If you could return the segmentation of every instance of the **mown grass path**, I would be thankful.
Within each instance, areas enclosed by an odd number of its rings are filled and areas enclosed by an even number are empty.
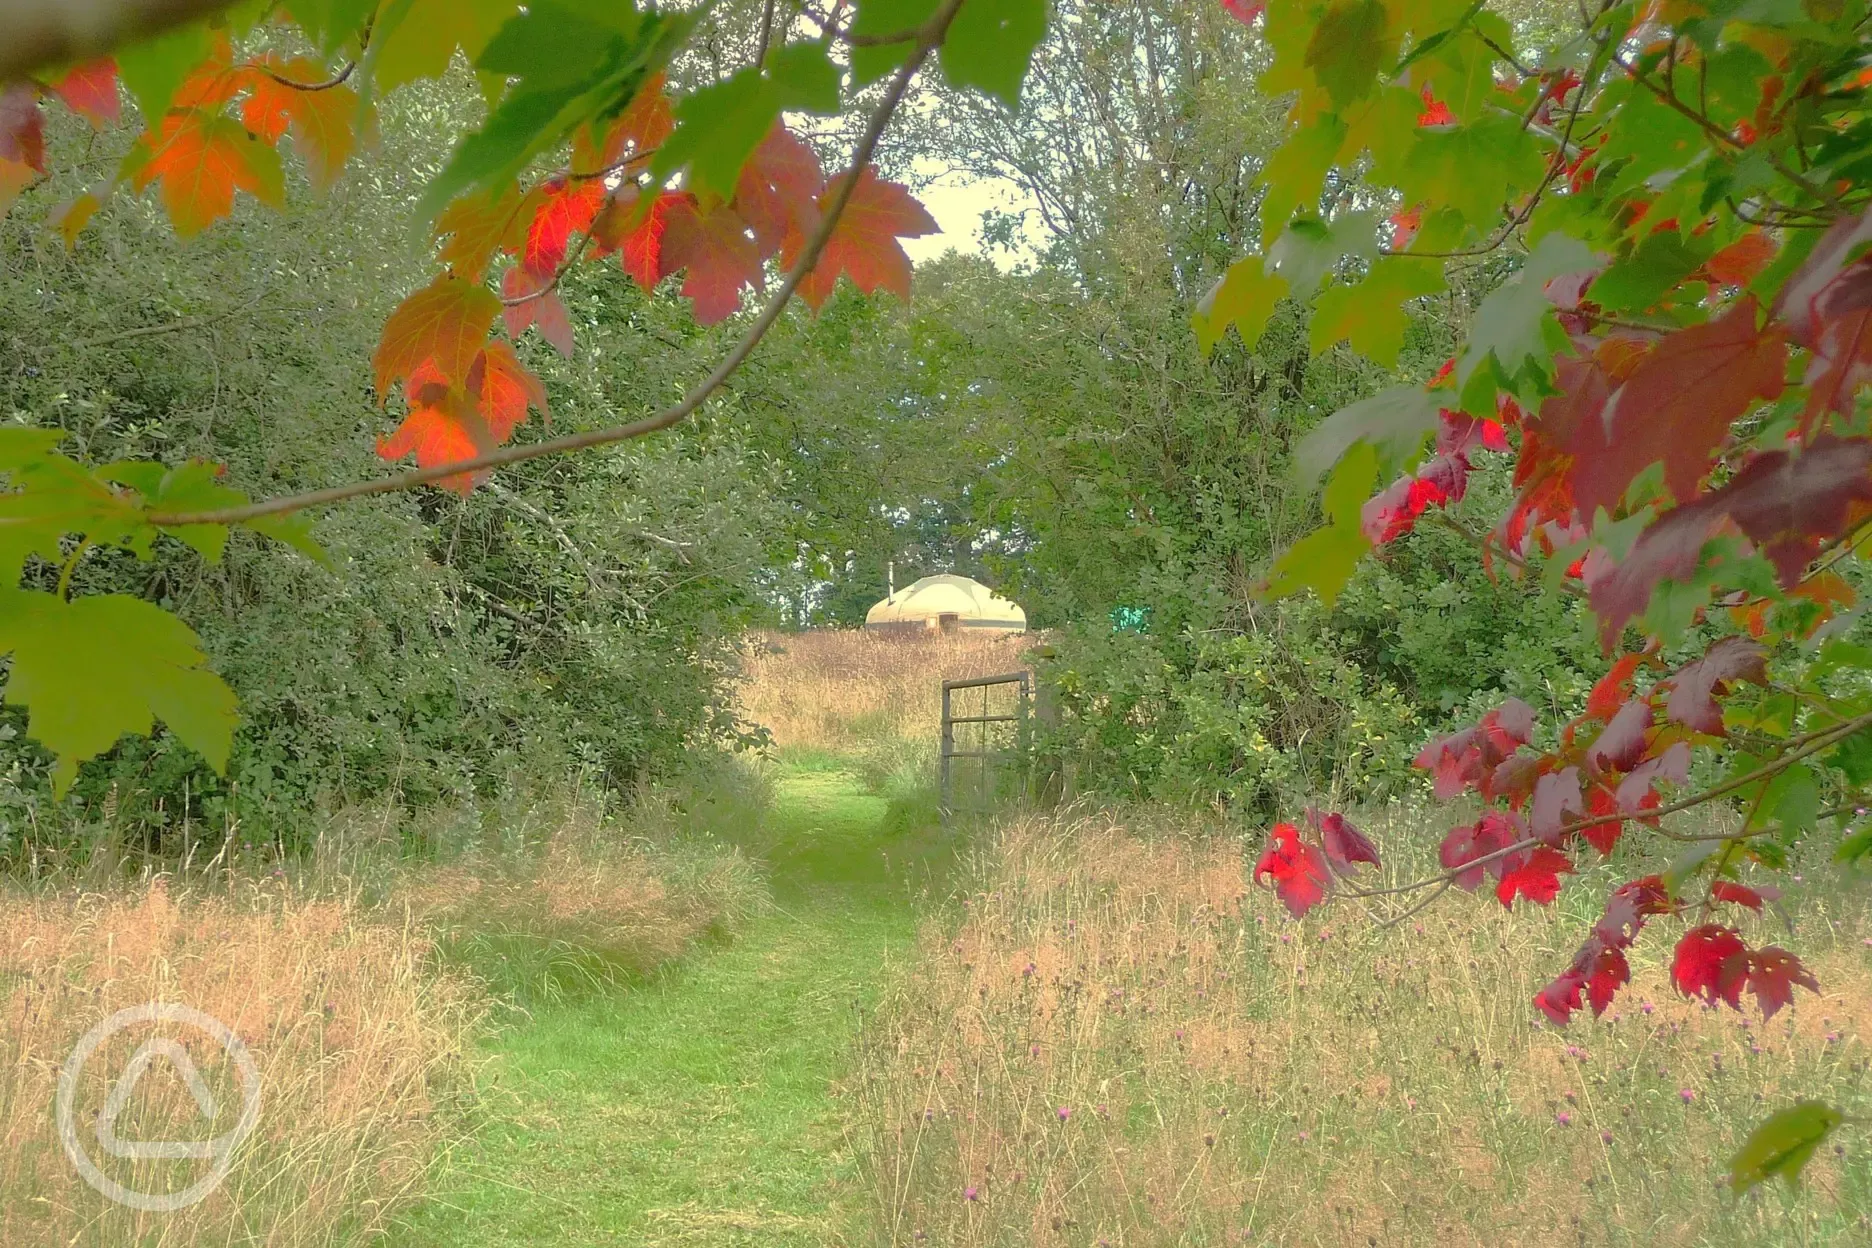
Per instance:
[[[434,1199],[413,1218],[407,1242],[428,1245],[781,1245],[837,1242],[855,1214],[848,1186],[851,1170],[833,1084],[845,1070],[859,1018],[915,934],[910,882],[941,850],[934,830],[887,831],[889,805],[843,771],[788,767],[760,835],[772,873],[777,907],[726,946],[700,950],[648,981],[582,1001],[543,1008],[493,1039],[493,1123],[439,1175]]]

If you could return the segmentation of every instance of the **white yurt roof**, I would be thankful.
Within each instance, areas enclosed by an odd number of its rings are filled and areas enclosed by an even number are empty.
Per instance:
[[[1025,629],[1026,619],[1023,608],[970,578],[952,574],[941,574],[922,578],[874,605],[867,614],[866,626],[922,623],[938,621],[943,615],[953,615],[962,626]]]

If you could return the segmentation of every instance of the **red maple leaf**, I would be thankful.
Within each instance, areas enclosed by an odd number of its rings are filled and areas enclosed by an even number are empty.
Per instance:
[[[1573,872],[1573,863],[1558,850],[1544,845],[1536,848],[1511,870],[1503,872],[1497,887],[1497,898],[1507,909],[1517,894],[1541,905],[1550,904],[1557,896],[1560,889],[1559,875]]]
[[[1578,834],[1602,854],[1608,856],[1612,853],[1622,835],[1624,824],[1622,818],[1612,818],[1590,823],[1580,828]],[[1617,815],[1621,813],[1616,794],[1601,784],[1594,784],[1586,794],[1588,816]]]
[[[1862,211],[1857,215],[1840,219],[1817,242],[1801,266],[1777,294],[1774,312],[1796,340],[1811,347],[1817,344],[1819,327],[1815,303],[1848,266],[1858,261],[1867,243],[1872,241],[1872,211]]]
[[[259,72],[247,64],[235,65],[231,41],[226,31],[216,31],[213,37],[210,55],[191,70],[176,91],[169,104],[171,110],[197,109],[207,113],[217,112],[238,94],[252,85]]]
[[[1223,10],[1247,26],[1266,10],[1266,0],[1221,0]]]
[[[1726,692],[1731,681],[1746,681],[1759,685],[1767,683],[1766,652],[1761,646],[1747,639],[1732,636],[1716,639],[1701,658],[1688,663],[1670,678],[1672,689],[1666,705],[1666,719],[1710,735],[1725,735],[1721,711],[1715,699]]]
[[[535,274],[519,264],[507,269],[502,281],[502,317],[509,336],[517,339],[530,327],[537,327],[541,335],[565,357],[570,358],[574,350],[574,334],[568,310],[556,290],[550,288],[552,279]]]
[[[510,343],[497,339],[489,342],[478,362],[480,372],[471,374],[471,392],[477,396],[479,408],[496,444],[505,443],[520,424],[524,423],[529,406],[549,416],[547,395],[542,381],[522,365]]]
[[[811,307],[818,309],[833,292],[841,274],[848,275],[859,289],[870,294],[881,288],[908,299],[912,273],[911,261],[897,240],[941,232],[938,225],[904,185],[880,179],[873,165],[858,172],[856,185],[832,235],[813,270],[799,283],[798,292]],[[782,250],[788,268],[795,266],[806,239],[794,236]],[[832,179],[818,201],[823,212],[851,174]]]
[[[1560,830],[1570,822],[1568,815],[1579,816],[1585,812],[1578,766],[1569,766],[1559,771],[1541,775],[1534,784],[1530,814],[1531,833],[1545,843],[1557,845],[1561,839]]]
[[[1441,799],[1455,796],[1472,786],[1479,786],[1491,779],[1496,769],[1533,735],[1533,709],[1518,698],[1509,698],[1502,705],[1484,714],[1476,725],[1428,742],[1414,759],[1414,766],[1432,772],[1435,792]]]
[[[601,258],[614,252],[619,253],[622,267],[647,291],[653,290],[660,280],[662,243],[670,209],[679,202],[687,202],[690,197],[678,192],[663,192],[645,207],[637,187],[625,187],[610,197],[591,227],[595,245],[594,258]]]
[[[1482,882],[1485,872],[1491,873],[1499,880],[1526,861],[1525,852],[1507,853],[1471,868],[1467,865],[1500,853],[1524,839],[1522,824],[1518,816],[1508,812],[1488,811],[1474,825],[1460,825],[1449,830],[1439,847],[1439,860],[1446,870],[1456,872],[1454,883],[1466,891],[1474,891]]]
[[[468,384],[470,371],[480,354],[501,306],[498,299],[480,284],[444,274],[429,285],[405,298],[386,320],[379,345],[373,356],[375,382],[381,401],[386,401],[395,380],[415,377],[424,366],[435,369],[450,384],[460,389]]]
[[[734,202],[735,208],[752,229],[764,257],[778,253],[789,238],[806,239],[818,228],[821,218],[818,200],[827,182],[817,156],[809,146],[777,122],[743,167]]]
[[[1393,213],[1388,219],[1392,229],[1390,249],[1395,252],[1405,250],[1414,239],[1422,225],[1423,211],[1421,204]]]
[[[43,174],[46,170],[45,161],[43,118],[35,88],[28,83],[15,82],[0,89],[0,161],[11,161],[26,165]]]
[[[1632,480],[1652,463],[1663,462],[1665,486],[1680,502],[1693,499],[1731,425],[1758,401],[1777,398],[1783,389],[1787,353],[1785,337],[1778,326],[1759,327],[1760,309],[1753,297],[1746,297],[1717,319],[1674,332],[1660,340],[1609,398],[1602,414],[1607,449],[1614,453],[1579,457],[1574,468],[1574,494],[1584,515],[1601,505],[1614,512]]]
[[[422,362],[404,384],[409,413],[396,431],[378,441],[378,455],[391,461],[414,452],[419,466],[428,467],[463,462],[492,450],[509,439],[514,429],[523,422],[529,404],[546,412],[546,396],[541,382],[520,364],[510,345],[496,340],[477,356],[463,385],[456,385],[431,361]],[[440,485],[466,493],[475,484],[473,474],[461,474],[440,480]]]
[[[1729,880],[1718,879],[1711,884],[1709,892],[1710,899],[1744,906],[1759,913],[1765,900],[1774,900],[1780,896],[1779,890],[1770,886],[1764,886],[1760,891]]]
[[[1417,125],[1421,127],[1452,125],[1456,123],[1456,118],[1446,103],[1436,98],[1430,86],[1425,83],[1420,92],[1425,108],[1417,115]]]
[[[1854,415],[1856,395],[1872,376],[1872,261],[1860,260],[1821,291],[1812,302],[1814,333],[1813,352],[1804,381],[1810,391],[1801,427],[1803,435],[1830,411],[1849,418]]]
[[[534,274],[550,277],[556,273],[565,260],[572,234],[584,232],[590,227],[606,197],[604,183],[595,179],[576,180],[560,175],[547,180],[540,188],[540,202],[528,226],[522,258],[523,265]]]
[[[1623,773],[1635,766],[1644,755],[1648,732],[1653,722],[1653,710],[1648,697],[1633,697],[1613,716],[1586,752],[1586,762],[1600,773]]]
[[[1771,945],[1753,953],[1748,958],[1748,983],[1765,1018],[1771,1018],[1783,1006],[1791,1004],[1793,986],[1797,984],[1817,993],[1821,991],[1818,982],[1794,954]]]
[[[69,108],[83,116],[96,128],[101,129],[120,120],[121,108],[116,65],[111,58],[101,58],[75,66],[51,84],[51,88]]]
[[[763,286],[762,259],[743,219],[725,204],[702,208],[692,196],[684,195],[671,200],[664,209],[664,226],[660,242],[659,279],[686,269],[682,293],[692,300],[697,321],[705,325],[720,323],[740,309],[742,288]]]
[[[1610,895],[1604,913],[1594,926],[1594,938],[1604,944],[1620,947],[1628,946],[1637,936],[1648,917],[1669,912],[1671,908],[1670,897],[1660,875],[1650,875],[1624,884]]]
[[[1319,849],[1301,840],[1295,825],[1282,823],[1271,828],[1269,846],[1255,867],[1254,878],[1257,884],[1272,879],[1277,896],[1295,919],[1301,918],[1315,905],[1324,899],[1329,883],[1327,864]]]
[[[1729,524],[1740,530],[1775,564],[1784,588],[1796,586],[1823,541],[1841,533],[1872,498],[1872,440],[1839,438],[1824,432],[1804,451],[1777,450],[1757,454],[1723,487],[1667,512],[1645,529],[1624,561],[1589,583],[1589,600],[1600,621],[1601,639],[1610,648],[1628,621],[1645,610],[1656,586],[1663,580],[1688,580],[1697,570],[1705,543]]]
[[[1327,861],[1340,874],[1348,874],[1355,863],[1364,862],[1376,866],[1382,865],[1374,845],[1343,814],[1335,812],[1323,814],[1315,809],[1308,809],[1307,823],[1318,830]]]
[[[1583,717],[1608,723],[1627,702],[1636,670],[1645,656],[1639,653],[1623,655],[1594,685],[1588,696]]]
[[[1733,929],[1713,924],[1706,924],[1690,930],[1681,938],[1676,948],[1672,969],[1673,980],[1680,993],[1712,1003],[1720,999],[1736,1007],[1746,978],[1748,960],[1745,944]]]

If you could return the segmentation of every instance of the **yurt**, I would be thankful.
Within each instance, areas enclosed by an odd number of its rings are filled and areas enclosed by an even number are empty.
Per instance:
[[[1021,607],[971,578],[950,574],[924,577],[901,590],[894,590],[868,611],[865,628],[876,631],[920,634],[931,631],[988,630],[1017,633],[1026,631],[1026,616]]]

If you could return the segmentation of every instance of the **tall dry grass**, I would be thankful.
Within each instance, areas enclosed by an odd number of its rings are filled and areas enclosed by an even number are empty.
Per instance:
[[[463,1090],[469,1040],[482,1008],[464,983],[430,967],[428,939],[415,928],[373,921],[344,899],[301,900],[276,883],[213,896],[173,895],[160,879],[133,893],[0,896],[0,1240],[8,1245],[323,1244],[369,1240],[415,1194],[455,1120],[450,1101]],[[176,1212],[142,1212],[111,1202],[87,1185],[63,1153],[52,1111],[60,1067],[83,1034],[114,1011],[149,1001],[183,1002],[222,1021],[246,1042],[258,1065],[262,1100],[259,1121],[220,1188],[196,1205]],[[204,1123],[192,1095],[166,1062],[139,1081],[119,1133],[124,1138],[204,1140],[233,1128],[243,1103],[232,1064],[219,1044],[185,1024],[133,1025],[109,1041],[86,1062],[74,1101],[80,1141],[108,1178],[152,1195],[181,1191],[208,1169],[206,1160],[116,1159],[99,1147],[96,1116],[136,1047],[165,1035],[185,1047],[216,1099],[214,1119]]]
[[[1014,672],[1025,666],[1023,655],[1035,642],[1033,636],[967,632],[897,635],[854,630],[820,630],[795,634],[763,633],[754,636],[739,707],[744,717],[767,728],[778,746],[839,751],[863,748],[883,739],[935,741],[940,731],[942,681]]]
[[[1872,1241],[1872,1175],[1864,1129],[1814,1160],[1797,1199],[1777,1187],[1734,1201],[1720,1182],[1728,1158],[1755,1122],[1796,1099],[1815,1096],[1866,1114],[1867,1039],[1872,1036],[1872,951],[1863,909],[1801,897],[1797,930],[1773,937],[1800,950],[1826,988],[1771,1020],[1687,1004],[1667,987],[1668,932],[1641,943],[1635,979],[1603,1021],[1559,1030],[1535,1024],[1530,995],[1572,953],[1603,891],[1575,885],[1554,910],[1503,911],[1490,900],[1456,897],[1391,930],[1344,901],[1296,924],[1252,884],[1239,840],[1140,834],[1105,817],[1033,817],[1004,828],[981,862],[958,927],[930,927],[920,959],[868,1035],[856,1084],[858,1149],[872,1191],[881,1243],[959,1245],[1864,1244]]]
[[[766,888],[744,856],[712,835],[718,825],[746,820],[765,798],[758,776],[737,774],[643,793],[623,805],[585,786],[513,795],[487,810],[341,812],[304,858],[271,857],[267,847],[232,840],[155,875],[148,855],[121,855],[102,837],[99,850],[42,872],[33,890],[0,885],[0,1245],[341,1244],[377,1242],[424,1190],[424,1181],[446,1144],[473,1131],[488,1110],[475,1091],[475,1042],[489,1026],[524,1016],[525,1006],[644,972],[765,908]],[[154,1000],[179,1002],[226,1022],[253,1051],[260,1071],[262,1114],[224,1183],[205,1200],[183,1211],[141,1213],[113,1204],[87,1186],[60,1146],[52,1109],[59,1069],[82,1034],[118,1009]],[[129,1028],[87,1061],[78,1099],[80,1137],[110,1179],[158,1195],[186,1188],[210,1163],[191,1160],[114,1160],[97,1144],[95,1118],[136,1047],[156,1036],[183,1042],[216,1098],[216,1118],[204,1124],[186,1085],[161,1063],[150,1068],[124,1116],[120,1137],[207,1139],[238,1120],[241,1093],[227,1055],[206,1035],[175,1023]]]

